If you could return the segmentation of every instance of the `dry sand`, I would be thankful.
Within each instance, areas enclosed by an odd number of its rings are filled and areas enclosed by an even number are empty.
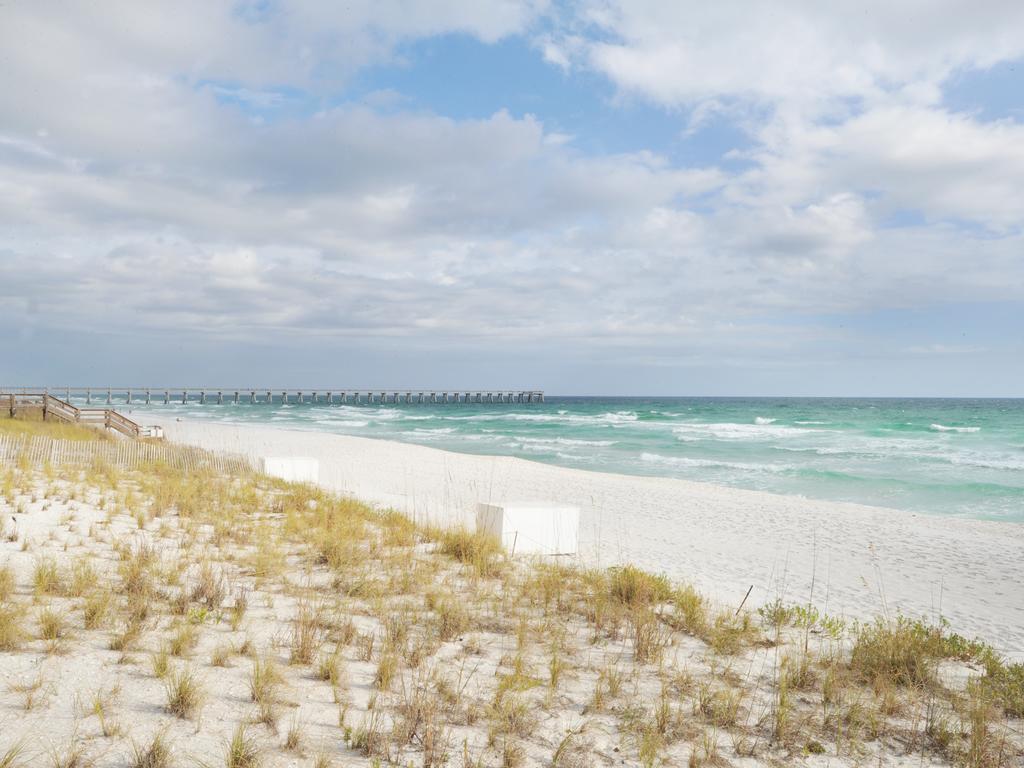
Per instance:
[[[396,508],[421,521],[470,524],[478,501],[547,500],[578,505],[581,510],[581,560],[601,566],[627,562],[689,582],[724,605],[739,605],[752,585],[748,607],[780,598],[787,602],[812,601],[830,614],[859,618],[902,614],[934,621],[943,616],[959,634],[983,637],[1012,659],[1024,656],[1024,525],[946,518],[896,510],[743,490],[675,479],[628,476],[562,468],[510,457],[476,456],[387,441],[302,431],[150,418],[163,424],[169,440],[255,456],[308,456],[319,460],[321,485],[379,505]]]

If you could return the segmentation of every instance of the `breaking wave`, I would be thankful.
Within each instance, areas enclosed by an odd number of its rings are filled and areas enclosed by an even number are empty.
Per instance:
[[[650,463],[683,467],[717,468],[764,472],[783,472],[790,471],[793,467],[786,465],[761,464],[705,459],[698,459],[686,457],[666,456],[660,454],[644,452],[640,457],[642,461]]]

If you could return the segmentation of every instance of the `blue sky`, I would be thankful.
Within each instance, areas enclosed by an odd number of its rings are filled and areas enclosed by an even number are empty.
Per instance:
[[[768,9],[603,0],[462,3],[356,2],[303,2],[135,4],[18,3],[0,8],[0,310],[1,383],[294,386],[511,386],[565,393],[1024,396],[1024,124],[1024,9],[1012,2],[974,8],[963,2],[811,6],[793,0]]]

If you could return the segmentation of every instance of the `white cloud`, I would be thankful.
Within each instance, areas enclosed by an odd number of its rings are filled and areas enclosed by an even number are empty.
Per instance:
[[[676,166],[653,150],[589,156],[539,115],[460,119],[403,109],[401,94],[382,91],[363,101],[261,124],[222,97],[264,110],[286,100],[289,87],[315,94],[420,36],[459,31],[487,42],[529,31],[544,3],[290,3],[229,13],[220,4],[119,4],[97,14],[93,6],[41,2],[3,6],[0,39],[5,68],[0,80],[0,314],[27,324],[39,316],[67,328],[134,328],[268,338],[293,333],[390,336],[414,344],[440,338],[474,344],[497,337],[576,350],[613,349],[663,363],[688,350],[701,359],[777,357],[781,350],[835,341],[833,331],[779,329],[770,318],[978,301],[1024,301],[1023,216],[1024,127],[951,112],[940,103],[942,81],[958,68],[985,66],[1023,52],[1022,17],[1017,5],[965,10],[965,4],[852,5],[797,3],[722,7],[705,4],[580,2],[571,17],[557,12],[537,54],[558,67],[596,69],[623,92],[678,111],[681,131],[701,131],[714,114],[744,115],[751,139],[739,165]],[[919,210],[922,223],[888,227],[892,215]]]
[[[665,3],[658,0],[581,0],[567,25],[561,55],[602,72],[623,89],[636,91],[664,105],[675,106],[730,97],[777,103],[796,103],[821,109],[838,98],[875,98],[910,87],[919,96],[934,98],[936,92],[921,86],[937,84],[959,67],[983,67],[1024,54],[1024,6],[1008,1],[978,5],[957,0],[907,0],[903,2],[819,3],[796,0],[753,4],[682,2]]]

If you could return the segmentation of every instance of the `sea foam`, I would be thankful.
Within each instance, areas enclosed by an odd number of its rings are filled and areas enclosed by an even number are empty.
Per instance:
[[[665,456],[660,454],[644,452],[640,457],[643,462],[683,467],[717,468],[764,472],[784,472],[793,468],[788,465],[761,464],[705,459],[696,459],[687,457]]]

